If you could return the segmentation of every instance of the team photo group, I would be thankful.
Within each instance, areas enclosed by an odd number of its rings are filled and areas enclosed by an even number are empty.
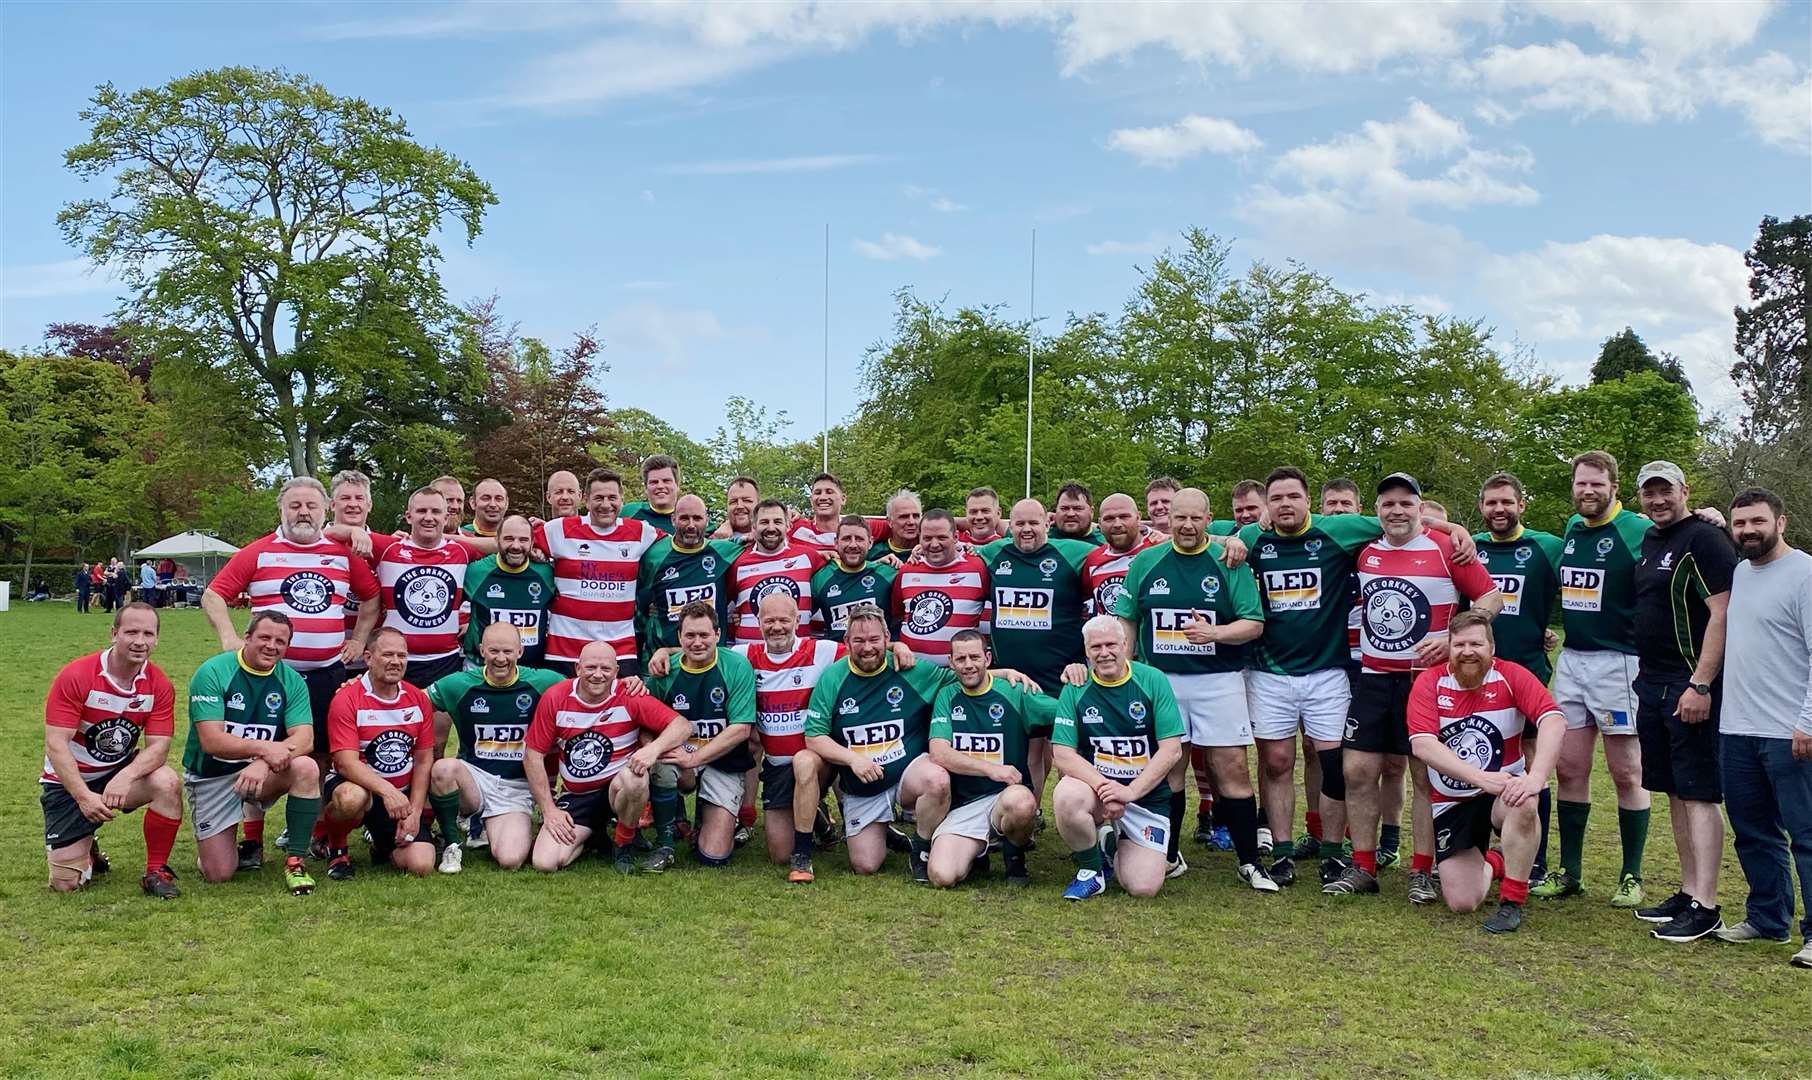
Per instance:
[[[681,463],[659,454],[640,462],[640,501],[617,471],[555,472],[538,493],[444,477],[410,494],[402,523],[372,521],[371,481],[354,470],[281,484],[275,531],[237,552],[210,581],[200,603],[222,649],[188,679],[187,737],[178,749],[175,690],[155,659],[161,611],[141,601],[117,609],[105,649],[70,661],[47,688],[42,802],[50,888],[74,892],[110,869],[97,835],[115,816],[142,811],[146,895],[181,896],[169,857],[186,814],[203,887],[263,866],[267,814],[276,819],[288,893],[318,889],[311,861],[337,884],[384,865],[412,875],[457,874],[471,857],[552,874],[593,856],[627,875],[725,866],[743,849],[803,886],[839,845],[853,874],[878,874],[895,854],[909,880],[942,889],[995,876],[1083,903],[1113,888],[1147,898],[1187,871],[1187,844],[1229,852],[1240,883],[1262,893],[1380,894],[1386,868],[1408,867],[1384,892],[1484,915],[1485,932],[1516,932],[1531,902],[1582,897],[1628,910],[1661,941],[1791,942],[1797,871],[1802,945],[1812,924],[1812,557],[1785,544],[1782,500],[1752,487],[1724,507],[1694,509],[1686,475],[1670,461],[1644,463],[1630,483],[1611,454],[1587,450],[1571,460],[1571,518],[1560,536],[1523,528],[1527,497],[1516,475],[1493,474],[1478,493],[1474,534],[1400,471],[1364,485],[1283,465],[1220,496],[1167,478],[1099,499],[1080,483],[1008,505],[989,487],[944,510],[900,490],[875,517],[850,513],[835,475],[778,495],[741,476],[723,492],[687,492]],[[1586,881],[1584,846],[1612,843],[1606,823],[1589,833],[1591,773],[1600,756],[1616,790],[1617,879]],[[1653,793],[1668,797],[1679,888],[1649,887],[1644,856]],[[1727,824],[1749,891],[1739,916],[1717,889]],[[1034,882],[1026,854],[1041,843],[1068,852],[1073,878]]]

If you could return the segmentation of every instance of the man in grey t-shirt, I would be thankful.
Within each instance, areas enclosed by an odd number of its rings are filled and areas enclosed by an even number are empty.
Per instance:
[[[1791,959],[1795,966],[1812,969],[1812,556],[1786,545],[1783,535],[1786,519],[1782,500],[1770,491],[1754,487],[1740,493],[1732,502],[1731,529],[1743,560],[1734,571],[1728,613],[1721,734],[1721,761],[1726,803],[1737,854],[1750,890],[1744,922],[1715,932],[1725,941],[1789,943],[1794,904],[1792,875],[1796,865],[1805,912],[1800,924],[1803,948]]]

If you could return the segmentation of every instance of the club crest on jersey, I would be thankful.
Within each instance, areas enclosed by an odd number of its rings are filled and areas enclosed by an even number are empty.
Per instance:
[[[1312,539],[1305,542],[1303,546],[1306,553],[1311,557],[1317,557],[1322,545],[1321,539]]]
[[[1047,577],[1051,576],[1057,568],[1057,559],[1050,557],[1046,557],[1039,562],[1039,569],[1042,574]]]
[[[602,773],[610,761],[613,745],[609,737],[598,731],[585,731],[568,742],[566,749],[566,762],[568,771],[574,778],[583,780],[595,777]]]
[[[795,672],[792,677],[792,682],[795,687],[801,686],[803,683],[803,674]]]
[[[381,775],[390,776],[399,775],[412,764],[415,739],[402,731],[389,730],[381,733],[368,744],[365,755],[367,763]]]
[[[671,703],[671,708],[678,712],[688,711],[690,707],[690,703],[688,697],[683,693],[678,693],[674,697]]]
[[[872,589],[876,583],[876,578],[871,574],[866,574],[859,579],[859,585],[864,589]]]
[[[1153,596],[1162,595],[1167,595],[1171,592],[1166,578],[1158,578],[1151,583],[1147,590],[1148,594]]]
[[[782,575],[774,575],[762,579],[753,586],[751,593],[751,607],[757,609],[761,600],[772,593],[785,593],[797,601],[800,594],[798,583],[790,577]]]
[[[528,585],[528,592],[531,598],[538,601],[542,591],[542,587],[539,582],[531,581]]]
[[[1140,701],[1132,701],[1128,707],[1128,714],[1134,721],[1142,721],[1147,713],[1146,705]]]
[[[886,692],[885,697],[889,705],[897,708],[903,700],[904,694],[902,689],[898,686],[891,686]]]
[[[493,582],[486,590],[486,599],[503,599],[505,596],[505,592],[500,583]]]
[[[1611,552],[1614,546],[1614,540],[1609,536],[1601,537],[1596,546],[1597,553],[1602,556],[1607,555]]]
[[[628,545],[619,545],[619,553],[621,558],[627,559],[630,555],[630,549]]]
[[[1533,553],[1532,548],[1527,545],[1523,545],[1516,548],[1514,552],[1514,556],[1519,567],[1525,563],[1532,557]]]
[[[488,714],[490,711],[490,706],[488,700],[482,697],[478,697],[473,699],[470,707],[470,711],[475,714]]]
[[[283,708],[284,702],[283,696],[277,692],[273,691],[266,694],[264,702],[267,711],[274,713],[278,712]]]
[[[1420,589],[1410,581],[1396,577],[1382,577],[1366,582],[1361,594],[1365,627],[1368,635],[1385,651],[1397,651],[1419,641],[1426,635],[1431,619],[1431,605]]]
[[[949,596],[938,592],[923,592],[914,597],[908,626],[916,634],[923,635],[935,632],[945,626],[953,611],[953,602]]]
[[[322,614],[330,607],[333,596],[333,585],[327,577],[315,571],[300,571],[285,578],[280,588],[280,592],[286,604],[296,611],[306,615]]]
[[[396,610],[406,623],[418,628],[427,629],[439,627],[453,611],[457,585],[450,573],[440,566],[415,566],[404,571],[395,583]]]
[[[86,735],[86,742],[92,757],[101,764],[112,764],[123,760],[131,751],[137,736],[137,727],[124,717],[115,717],[94,726]]]
[[[714,573],[716,564],[716,556],[709,554],[705,554],[701,560],[701,569],[708,575]]]
[[[1212,601],[1216,599],[1221,586],[1220,578],[1212,575],[1206,575],[1200,583],[1201,590],[1207,600]]]
[[[1467,764],[1482,771],[1495,772],[1502,766],[1503,735],[1493,723],[1478,715],[1472,715],[1443,726],[1438,736],[1449,750]],[[1456,792],[1468,792],[1477,790],[1473,785],[1444,776],[1440,785]]]
[[[518,695],[516,699],[516,704],[520,713],[525,715],[532,711],[535,705],[535,696],[527,692],[523,692]]]
[[[228,699],[225,705],[225,708],[236,711],[240,711],[246,709],[246,704],[243,693],[235,691]]]
[[[723,687],[719,686],[713,686],[709,692],[708,697],[711,704],[716,707],[720,707],[724,704],[725,698],[725,692]]]
[[[989,718],[997,724],[1004,718],[1004,706],[998,702],[994,702],[989,704],[988,711]]]

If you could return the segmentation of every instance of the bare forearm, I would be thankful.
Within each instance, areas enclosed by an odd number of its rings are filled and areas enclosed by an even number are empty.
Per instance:
[[[237,631],[232,622],[227,602],[220,594],[209,589],[203,591],[201,605],[204,613],[220,640],[224,643],[230,639],[237,640]]]
[[[829,736],[807,736],[807,747],[833,765],[852,769],[865,759],[844,747]]]
[[[524,774],[532,797],[536,805],[545,812],[554,807],[552,785],[546,771],[545,761],[542,755],[530,750],[524,756]]]
[[[1468,765],[1435,737],[1412,737],[1411,744],[1412,754],[1420,763],[1454,780],[1481,788],[1480,779],[1485,775],[1482,771]],[[1557,752],[1560,739],[1555,739]]]
[[[1131,784],[1126,785],[1130,799],[1135,801],[1150,793],[1158,784],[1165,782],[1170,772],[1181,758],[1180,746],[1164,745]]]
[[[700,749],[693,756],[693,765],[700,766],[709,764],[729,753],[737,747],[747,744],[751,727],[747,724],[736,724],[730,726]]]
[[[956,751],[950,743],[943,740],[935,739],[930,742],[930,756],[933,762],[952,774],[979,777],[985,777],[987,766],[973,757]]]
[[[1538,736],[1535,752],[1528,766],[1528,775],[1543,786],[1552,775],[1557,765],[1566,728],[1564,717],[1556,714],[1550,714],[1537,725]]]
[[[1693,674],[1693,683],[1708,684],[1717,678],[1721,670],[1725,646],[1727,610],[1721,607],[1711,609],[1700,649],[1699,660]]]

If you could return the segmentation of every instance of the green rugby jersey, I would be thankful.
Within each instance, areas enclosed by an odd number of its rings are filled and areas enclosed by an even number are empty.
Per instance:
[[[1492,623],[1498,656],[1528,668],[1545,684],[1552,675],[1552,667],[1542,640],[1555,611],[1559,593],[1559,569],[1563,540],[1549,533],[1519,528],[1517,534],[1506,540],[1495,539],[1488,531],[1474,534],[1479,560],[1496,582],[1505,605]]]
[[[1086,686],[1065,686],[1057,704],[1053,721],[1053,744],[1073,748],[1105,777],[1127,785],[1134,781],[1158,753],[1161,739],[1182,737],[1186,730],[1167,677],[1154,667],[1132,661],[1127,676],[1115,684],[1103,683],[1092,675]],[[1168,815],[1171,790],[1163,779],[1138,802],[1159,815]]]
[[[479,646],[484,630],[494,622],[505,622],[518,629],[523,648],[521,663],[532,666],[540,662],[546,653],[547,613],[555,593],[553,571],[551,564],[531,562],[521,569],[512,571],[499,563],[498,556],[492,554],[469,565],[464,582],[464,593],[471,605],[471,619],[462,645],[468,660],[480,664]]]
[[[1027,554],[1010,539],[997,540],[979,549],[978,555],[987,565],[991,579],[993,611],[991,637],[995,665],[1016,669],[1034,679],[1049,695],[1060,691],[1063,667],[1083,659],[1081,631],[1087,594],[1081,578],[1082,565],[1095,547],[1082,541],[1051,537],[1041,548]]]
[[[1350,514],[1328,515],[1313,514],[1301,531],[1291,534],[1262,529],[1257,523],[1243,527],[1237,535],[1249,548],[1247,563],[1253,568],[1265,612],[1266,630],[1252,650],[1252,667],[1277,674],[1302,675],[1351,665],[1347,631],[1355,593],[1356,554],[1368,543],[1383,536],[1379,519]]]
[[[909,560],[912,549],[912,545],[903,548],[896,547],[890,537],[872,544],[867,554],[867,559],[872,562],[890,556],[896,557],[903,563]]]
[[[622,505],[620,517],[641,520],[649,523],[671,536],[675,533],[671,509],[665,512],[657,511],[647,501],[637,500]]]
[[[933,706],[928,738],[947,741],[954,750],[989,765],[1009,765],[1019,770],[1022,785],[1029,786],[1028,739],[1050,737],[1058,699],[1047,694],[1034,694],[989,676],[978,691],[971,691],[957,683],[939,690]],[[981,776],[952,774],[952,808],[1004,791],[1006,784]]]
[[[723,584],[732,564],[744,549],[734,540],[708,540],[696,549],[683,548],[669,535],[651,546],[641,560],[636,594],[637,620],[645,655],[658,648],[678,647],[679,613],[688,602],[701,601],[712,604],[717,610],[721,630],[729,633],[729,597]]]
[[[478,528],[475,522],[468,522],[460,526],[459,532],[463,535],[484,538],[493,538],[497,535],[495,531],[487,532],[481,532]]]
[[[521,780],[523,776],[524,739],[541,695],[563,680],[557,672],[519,665],[515,679],[507,685],[495,685],[483,671],[455,673],[436,681],[427,691],[434,709],[450,716],[459,742],[458,758],[501,779]]]
[[[1113,614],[1136,625],[1138,653],[1145,662],[1167,674],[1198,674],[1240,671],[1246,666],[1248,645],[1213,642],[1199,645],[1188,641],[1183,628],[1198,612],[1210,623],[1223,626],[1239,619],[1266,620],[1254,575],[1249,563],[1231,571],[1224,566],[1212,544],[1185,554],[1173,542],[1148,548],[1134,556]]]
[[[887,656],[884,668],[873,674],[858,673],[849,659],[826,670],[813,690],[806,713],[805,736],[829,736],[842,746],[866,756],[885,770],[877,782],[860,782],[848,768],[839,767],[840,782],[845,793],[860,796],[878,795],[897,784],[912,761],[927,751],[929,718],[938,691],[957,682],[951,670],[923,662],[903,671],[896,667],[892,655]]]
[[[814,637],[840,641],[846,629],[848,613],[863,604],[873,604],[891,620],[891,587],[899,569],[888,564],[869,562],[857,571],[847,570],[834,559],[813,574],[810,584],[813,607],[810,629]]]
[[[202,722],[223,722],[227,734],[251,740],[280,741],[295,727],[311,727],[313,722],[308,689],[301,675],[281,661],[272,670],[260,673],[245,666],[239,649],[217,655],[204,662],[190,681],[188,711],[190,726],[183,753],[183,769],[190,776],[205,778],[234,775],[251,761],[219,759],[204,751],[195,725]]]
[[[735,651],[719,646],[710,664],[702,669],[692,669],[682,657],[675,657],[668,676],[647,679],[649,691],[693,725],[687,746],[697,752],[731,725],[756,723],[755,675],[749,661]],[[707,764],[722,771],[741,774],[756,764],[747,741]]]
[[[1652,526],[1648,519],[1614,502],[1607,517],[1594,525],[1576,513],[1567,523],[1559,565],[1562,620],[1566,648],[1636,654],[1634,575],[1644,536]]]

